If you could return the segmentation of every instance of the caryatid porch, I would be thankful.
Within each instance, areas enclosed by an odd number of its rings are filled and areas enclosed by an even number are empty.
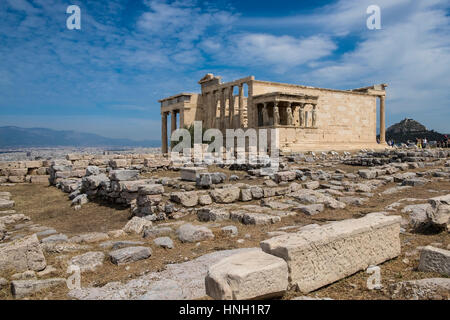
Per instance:
[[[257,113],[257,121],[258,127],[289,127],[312,128],[317,128],[317,111],[318,96],[313,96],[302,94],[296,94],[277,92],[276,92],[253,96],[253,102],[256,107],[255,110]]]

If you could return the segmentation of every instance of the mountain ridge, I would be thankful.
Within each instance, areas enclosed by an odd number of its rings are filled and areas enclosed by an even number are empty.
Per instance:
[[[95,134],[70,130],[55,130],[47,128],[26,128],[15,126],[2,126],[0,129],[0,148],[23,147],[159,147],[162,143],[158,140],[141,140],[141,141],[122,138],[110,138]]]

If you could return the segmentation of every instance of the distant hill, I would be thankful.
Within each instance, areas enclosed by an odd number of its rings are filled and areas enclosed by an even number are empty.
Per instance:
[[[0,148],[35,147],[126,147],[159,147],[162,143],[158,140],[146,140],[138,141],[127,139],[117,139],[104,137],[96,134],[87,133],[72,131],[61,131],[43,128],[24,128],[11,126],[0,127]]]
[[[416,120],[405,118],[405,119],[389,127],[386,131],[386,141],[393,139],[396,143],[403,142],[405,143],[409,140],[416,142],[416,138],[425,138],[429,141],[440,141],[444,139],[444,135],[433,130],[427,130],[427,128]]]

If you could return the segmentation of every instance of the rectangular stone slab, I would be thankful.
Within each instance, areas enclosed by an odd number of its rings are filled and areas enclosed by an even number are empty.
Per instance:
[[[180,169],[181,176],[181,180],[187,181],[191,181],[196,182],[196,180],[200,173],[204,173],[207,172],[207,169],[203,167],[185,167]]]
[[[206,293],[214,299],[227,300],[259,299],[266,298],[271,298],[283,295],[287,288],[288,284],[288,270],[286,262],[282,259],[269,254],[265,253],[258,247],[253,250],[242,253],[238,253],[224,259],[209,267],[205,280]]]
[[[380,213],[374,213],[358,219],[349,219],[324,225],[294,233],[283,235],[262,241],[260,245],[264,252],[283,258],[287,262],[289,269],[289,285],[304,293],[307,293],[329,284],[365,269],[371,265],[376,265],[398,256],[401,250],[399,235],[401,216],[386,216]]]

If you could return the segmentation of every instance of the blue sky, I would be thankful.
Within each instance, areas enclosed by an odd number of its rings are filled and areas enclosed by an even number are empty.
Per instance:
[[[110,137],[121,137],[139,140],[160,138],[160,117],[158,99],[184,91],[199,92],[197,81],[207,73],[220,74],[226,81],[253,75],[258,79],[293,83],[330,88],[347,89],[388,82],[387,115],[388,126],[406,117],[417,119],[430,129],[450,133],[450,2],[446,0],[415,0],[261,1],[129,0],[117,1],[1,0],[0,6],[0,125],[14,125],[26,127],[43,127],[91,132]],[[72,3],[81,7],[81,30],[67,30],[66,25],[66,7]],[[381,8],[381,30],[369,30],[366,26],[366,8],[373,3]]]

